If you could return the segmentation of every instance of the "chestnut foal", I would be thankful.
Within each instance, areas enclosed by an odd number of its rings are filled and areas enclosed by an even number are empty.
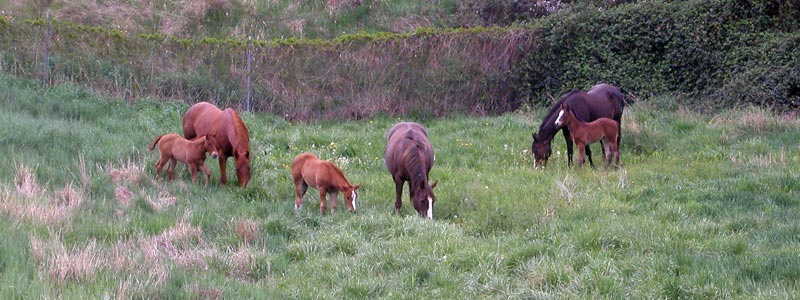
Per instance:
[[[217,146],[212,134],[203,135],[193,140],[188,140],[177,134],[173,133],[163,135],[159,135],[153,140],[149,149],[152,152],[158,143],[160,158],[156,165],[157,174],[156,175],[157,179],[160,175],[163,167],[169,160],[170,164],[167,171],[169,180],[174,180],[174,169],[178,161],[186,163],[190,170],[193,183],[196,183],[196,177],[198,169],[206,174],[205,185],[207,188],[210,177],[210,172],[208,168],[203,165],[206,158],[206,152],[210,152],[213,159],[218,157]]]
[[[291,172],[296,193],[295,206],[296,212],[302,207],[303,201],[302,197],[304,196],[309,186],[318,189],[320,197],[320,210],[321,214],[325,214],[327,207],[326,195],[329,195],[331,199],[331,212],[335,211],[337,204],[338,193],[341,191],[344,195],[346,207],[352,212],[356,211],[357,190],[360,184],[351,185],[340,169],[332,162],[318,159],[313,153],[301,153],[295,157],[292,163]]]
[[[613,119],[607,118],[600,118],[591,122],[582,122],[576,118],[574,114],[568,105],[562,104],[562,105],[555,122],[556,126],[566,125],[571,134],[572,139],[577,146],[579,151],[578,166],[582,167],[586,156],[585,151],[587,145],[601,140],[605,151],[605,169],[608,170],[613,155],[615,162],[615,168],[619,167],[619,149],[617,144],[619,133],[619,123]]]

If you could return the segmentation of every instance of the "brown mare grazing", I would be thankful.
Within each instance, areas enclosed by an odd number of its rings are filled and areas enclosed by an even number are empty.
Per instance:
[[[194,140],[187,140],[175,133],[171,133],[163,135],[157,136],[152,142],[149,149],[152,152],[158,143],[160,158],[156,165],[157,174],[156,179],[161,175],[162,168],[167,161],[171,162],[167,170],[169,180],[174,180],[174,169],[178,160],[187,164],[191,173],[192,181],[196,184],[196,177],[198,169],[206,174],[205,185],[207,188],[210,177],[210,172],[208,168],[203,165],[206,158],[206,152],[211,153],[212,158],[217,158],[218,154],[216,145],[214,141],[213,135],[204,135]]]
[[[386,165],[395,183],[396,189],[396,213],[400,213],[402,203],[401,199],[404,182],[409,181],[409,194],[415,209],[419,215],[433,219],[433,205],[436,199],[433,192],[438,180],[431,185],[428,182],[429,174],[434,162],[434,153],[425,128],[420,124],[408,122],[395,124],[388,132],[387,143],[384,156]]]
[[[618,147],[619,125],[615,120],[608,118],[599,118],[591,122],[582,122],[576,118],[569,105],[563,103],[554,124],[560,126],[565,126],[570,130],[572,140],[577,144],[579,153],[578,162],[579,169],[583,165],[586,154],[583,150],[590,144],[602,140],[604,149],[605,159],[605,169],[608,170],[611,160],[613,154],[615,161],[615,168],[619,167],[619,151]]]
[[[251,160],[249,148],[249,133],[245,124],[235,110],[228,108],[223,111],[212,104],[205,102],[199,102],[188,109],[182,120],[184,136],[188,139],[207,134],[214,134],[216,143],[219,148],[220,183],[226,184],[226,163],[228,157],[235,157],[235,168],[239,185],[245,189],[250,179],[251,169]]]
[[[302,197],[304,196],[309,186],[316,188],[319,192],[320,196],[320,210],[321,214],[325,214],[326,208],[326,193],[331,198],[331,213],[336,210],[338,194],[341,190],[345,197],[345,203],[347,207],[351,212],[355,212],[356,208],[357,190],[360,184],[351,185],[342,172],[335,164],[329,161],[325,161],[318,159],[313,153],[301,153],[295,157],[292,163],[291,172],[296,192],[295,209],[297,211],[302,207],[303,201]]]
[[[622,93],[618,87],[605,84],[597,84],[586,93],[579,91],[573,91],[564,96],[552,106],[540,125],[539,131],[533,135],[532,151],[534,156],[535,166],[545,166],[551,154],[551,141],[561,129],[567,145],[568,165],[572,165],[573,144],[569,129],[562,126],[555,125],[555,119],[563,104],[569,105],[578,119],[585,122],[590,122],[603,117],[612,119],[618,122],[621,128],[621,119],[625,104]],[[592,166],[594,166],[590,150],[586,144],[585,151]],[[621,133],[616,141],[619,146],[621,140]]]

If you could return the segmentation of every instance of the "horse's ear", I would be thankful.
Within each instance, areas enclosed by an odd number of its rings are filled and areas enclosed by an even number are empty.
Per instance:
[[[360,187],[360,184],[357,184],[353,186],[353,190],[355,191],[356,190]]]
[[[438,182],[438,180],[437,180],[431,185],[431,189],[433,189],[437,186]]]

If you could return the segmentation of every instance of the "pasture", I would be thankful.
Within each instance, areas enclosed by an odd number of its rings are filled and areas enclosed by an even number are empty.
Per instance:
[[[44,90],[36,82],[0,75],[0,234],[0,298],[265,299],[788,299],[800,294],[800,126],[797,116],[775,115],[766,110],[747,108],[707,115],[673,106],[672,96],[645,99],[626,108],[622,125],[621,169],[606,173],[600,168],[567,169],[563,139],[559,133],[553,143],[553,155],[546,171],[534,171],[529,145],[545,109],[526,109],[496,117],[454,117],[430,120],[403,120],[385,117],[362,120],[291,123],[270,114],[241,113],[251,135],[252,177],[246,189],[237,188],[230,176],[228,186],[220,186],[217,162],[205,161],[213,173],[209,189],[192,183],[185,165],[177,166],[175,182],[155,181],[156,152],[146,151],[155,135],[180,131],[180,120],[189,104],[142,99],[132,104],[102,96],[72,84]],[[425,123],[437,156],[430,180],[438,180],[433,222],[417,216],[404,190],[402,215],[394,214],[394,186],[383,162],[386,129],[400,120]],[[315,191],[307,193],[302,211],[295,213],[290,167],[293,156],[306,151],[337,164],[351,182],[360,184],[358,213],[352,214],[342,208],[332,215],[320,216]],[[595,164],[601,162],[599,146],[593,146]]]

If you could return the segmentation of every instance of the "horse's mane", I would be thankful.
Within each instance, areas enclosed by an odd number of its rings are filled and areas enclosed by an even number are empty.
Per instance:
[[[550,108],[548,112],[543,119],[542,123],[540,125],[538,133],[544,132],[545,127],[554,126],[553,123],[556,120],[550,120],[556,116],[557,111],[559,111],[562,103],[573,97],[575,94],[582,93],[582,91],[577,89],[569,92],[554,103]]]
[[[422,189],[427,181],[426,177],[427,175],[420,157],[420,152],[423,151],[419,141],[415,139],[409,134],[406,138],[412,140],[415,144],[404,151],[403,155],[405,158],[407,168],[409,172],[410,181],[410,185],[417,189]]]
[[[329,161],[327,161],[328,165],[332,168],[331,172],[335,175],[342,178],[343,181],[344,179],[344,183],[349,186],[350,184],[346,177],[339,167],[338,167],[333,163]]]
[[[235,110],[229,109],[228,111],[230,112],[236,138],[235,147],[244,147],[244,151],[249,151],[249,142],[240,143],[237,141],[249,141],[249,132],[247,128],[241,118]]]

